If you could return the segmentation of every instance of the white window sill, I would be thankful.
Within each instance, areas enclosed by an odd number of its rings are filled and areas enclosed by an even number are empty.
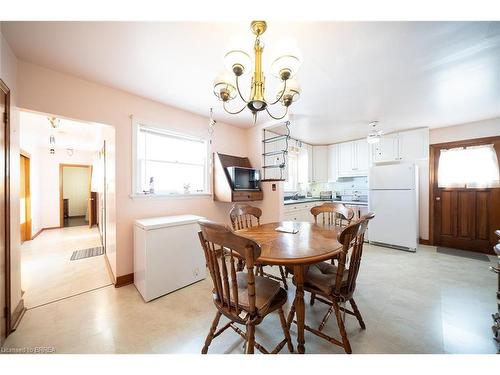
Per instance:
[[[133,200],[170,200],[175,199],[173,200],[180,199],[196,199],[211,198],[213,194],[209,193],[192,193],[188,194],[130,194],[129,197]]]

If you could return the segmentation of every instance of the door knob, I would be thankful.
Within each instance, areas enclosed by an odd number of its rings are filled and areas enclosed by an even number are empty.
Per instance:
[[[437,200],[435,201],[440,201],[441,198],[439,197],[434,198]]]

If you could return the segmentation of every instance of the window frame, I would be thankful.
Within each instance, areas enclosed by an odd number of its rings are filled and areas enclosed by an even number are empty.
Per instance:
[[[168,128],[164,126],[147,121],[142,120],[131,116],[132,120],[132,162],[131,185],[131,192],[130,197],[133,199],[141,199],[145,198],[152,199],[175,199],[208,197],[212,197],[212,184],[211,152],[211,145],[210,140],[206,137],[201,137],[188,132],[181,132],[176,129]],[[206,148],[206,154],[204,170],[205,172],[204,180],[205,192],[192,192],[188,194],[180,193],[152,193],[142,192],[138,174],[138,140],[141,127],[153,132],[183,139],[189,139],[203,142]]]

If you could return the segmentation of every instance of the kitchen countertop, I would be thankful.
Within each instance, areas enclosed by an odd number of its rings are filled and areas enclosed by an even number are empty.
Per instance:
[[[332,199],[334,200],[323,199],[318,197],[316,198],[312,197],[314,198],[303,198],[296,200],[291,199],[289,200],[285,200],[284,203],[285,206],[290,205],[300,204],[314,202],[327,202],[325,201],[337,202],[351,205],[368,206],[368,202],[366,201],[360,201],[344,200],[346,201]]]

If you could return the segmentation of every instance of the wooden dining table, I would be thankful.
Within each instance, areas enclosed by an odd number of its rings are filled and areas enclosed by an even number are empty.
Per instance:
[[[294,303],[296,312],[298,353],[305,353],[305,342],[304,333],[305,327],[304,279],[309,265],[331,259],[341,251],[342,246],[337,240],[337,236],[343,228],[327,224],[304,222],[274,222],[235,231],[240,235],[253,240],[261,246],[261,254],[257,262],[272,265],[286,266],[292,268],[296,291]],[[289,228],[294,227],[299,231],[296,233],[287,233],[276,231],[276,228],[283,226]],[[293,316],[289,316],[289,325]]]

